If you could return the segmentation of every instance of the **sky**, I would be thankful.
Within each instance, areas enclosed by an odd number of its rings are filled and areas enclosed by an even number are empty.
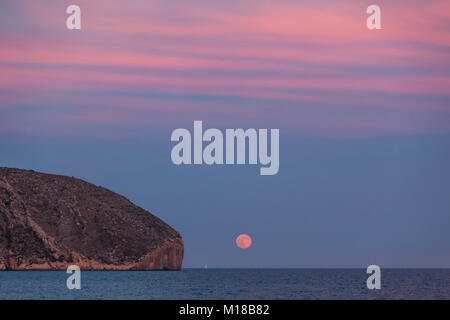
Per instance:
[[[360,267],[375,264],[388,267],[450,267],[450,29],[450,1],[380,1],[382,30],[368,30],[366,9],[373,1],[288,1],[201,1],[197,0],[153,1],[136,0],[18,1],[7,0],[0,3],[0,165],[79,177],[117,192],[163,219],[182,234],[185,244],[184,267],[322,267]],[[171,161],[171,132],[178,127],[192,130],[194,120],[202,120],[204,128],[280,128],[280,172],[273,176],[259,176],[259,166],[174,166]],[[81,6],[82,30],[66,30],[66,7],[72,4]],[[254,241],[249,249],[237,249],[234,240],[241,233],[249,234]]]

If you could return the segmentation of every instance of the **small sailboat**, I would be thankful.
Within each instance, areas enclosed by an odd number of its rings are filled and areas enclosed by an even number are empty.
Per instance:
[[[206,263],[204,266],[204,269],[208,269],[208,265]]]

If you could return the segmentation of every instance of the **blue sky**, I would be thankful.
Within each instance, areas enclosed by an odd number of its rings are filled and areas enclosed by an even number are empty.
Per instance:
[[[450,134],[387,136],[371,138],[352,138],[282,137],[280,143],[280,172],[274,176],[259,176],[259,166],[176,166],[171,163],[169,133],[129,140],[111,140],[71,137],[2,135],[0,142],[2,153],[1,165],[76,176],[124,195],[135,203],[157,215],[182,233],[185,243],[185,267],[200,267],[207,263],[210,267],[358,267],[374,264],[393,267],[450,267],[450,236],[448,229],[450,222],[450,170]],[[243,250],[236,247],[234,238],[242,232],[252,236],[254,241],[251,249]]]
[[[373,2],[364,0],[278,1],[276,6],[264,1],[186,1],[134,0],[132,6],[125,0],[78,0],[82,13],[82,30],[69,30],[65,28],[66,5],[63,1],[2,1],[0,10],[0,165],[78,177],[120,193],[160,217],[181,232],[186,246],[185,267],[209,266],[214,267],[358,267],[373,264],[396,267],[450,267],[450,64],[450,3],[444,0],[378,1],[382,11],[382,30],[369,31],[366,26],[366,8]],[[280,170],[276,176],[259,176],[259,166],[174,166],[171,161],[171,132],[179,127],[192,130],[193,120],[202,120],[205,128],[255,128],[280,129]],[[240,232],[252,235],[254,245],[248,250],[239,250],[233,241]]]

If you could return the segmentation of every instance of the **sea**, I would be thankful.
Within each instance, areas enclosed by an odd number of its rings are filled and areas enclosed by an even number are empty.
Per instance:
[[[232,300],[236,299],[255,300],[285,299],[289,300],[322,299],[450,299],[450,269],[381,269],[381,290],[368,290],[366,283],[368,275],[364,269],[210,269],[183,269],[179,271],[81,271],[81,289],[67,289],[66,280],[70,275],[63,271],[0,271],[0,299],[31,299],[35,300],[46,299],[118,299],[122,300],[135,299],[173,299],[194,300],[209,299]]]

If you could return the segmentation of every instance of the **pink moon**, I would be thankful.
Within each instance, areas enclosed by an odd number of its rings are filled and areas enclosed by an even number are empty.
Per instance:
[[[236,244],[239,248],[244,249],[251,247],[252,241],[251,237],[245,234],[240,234],[236,239]]]

